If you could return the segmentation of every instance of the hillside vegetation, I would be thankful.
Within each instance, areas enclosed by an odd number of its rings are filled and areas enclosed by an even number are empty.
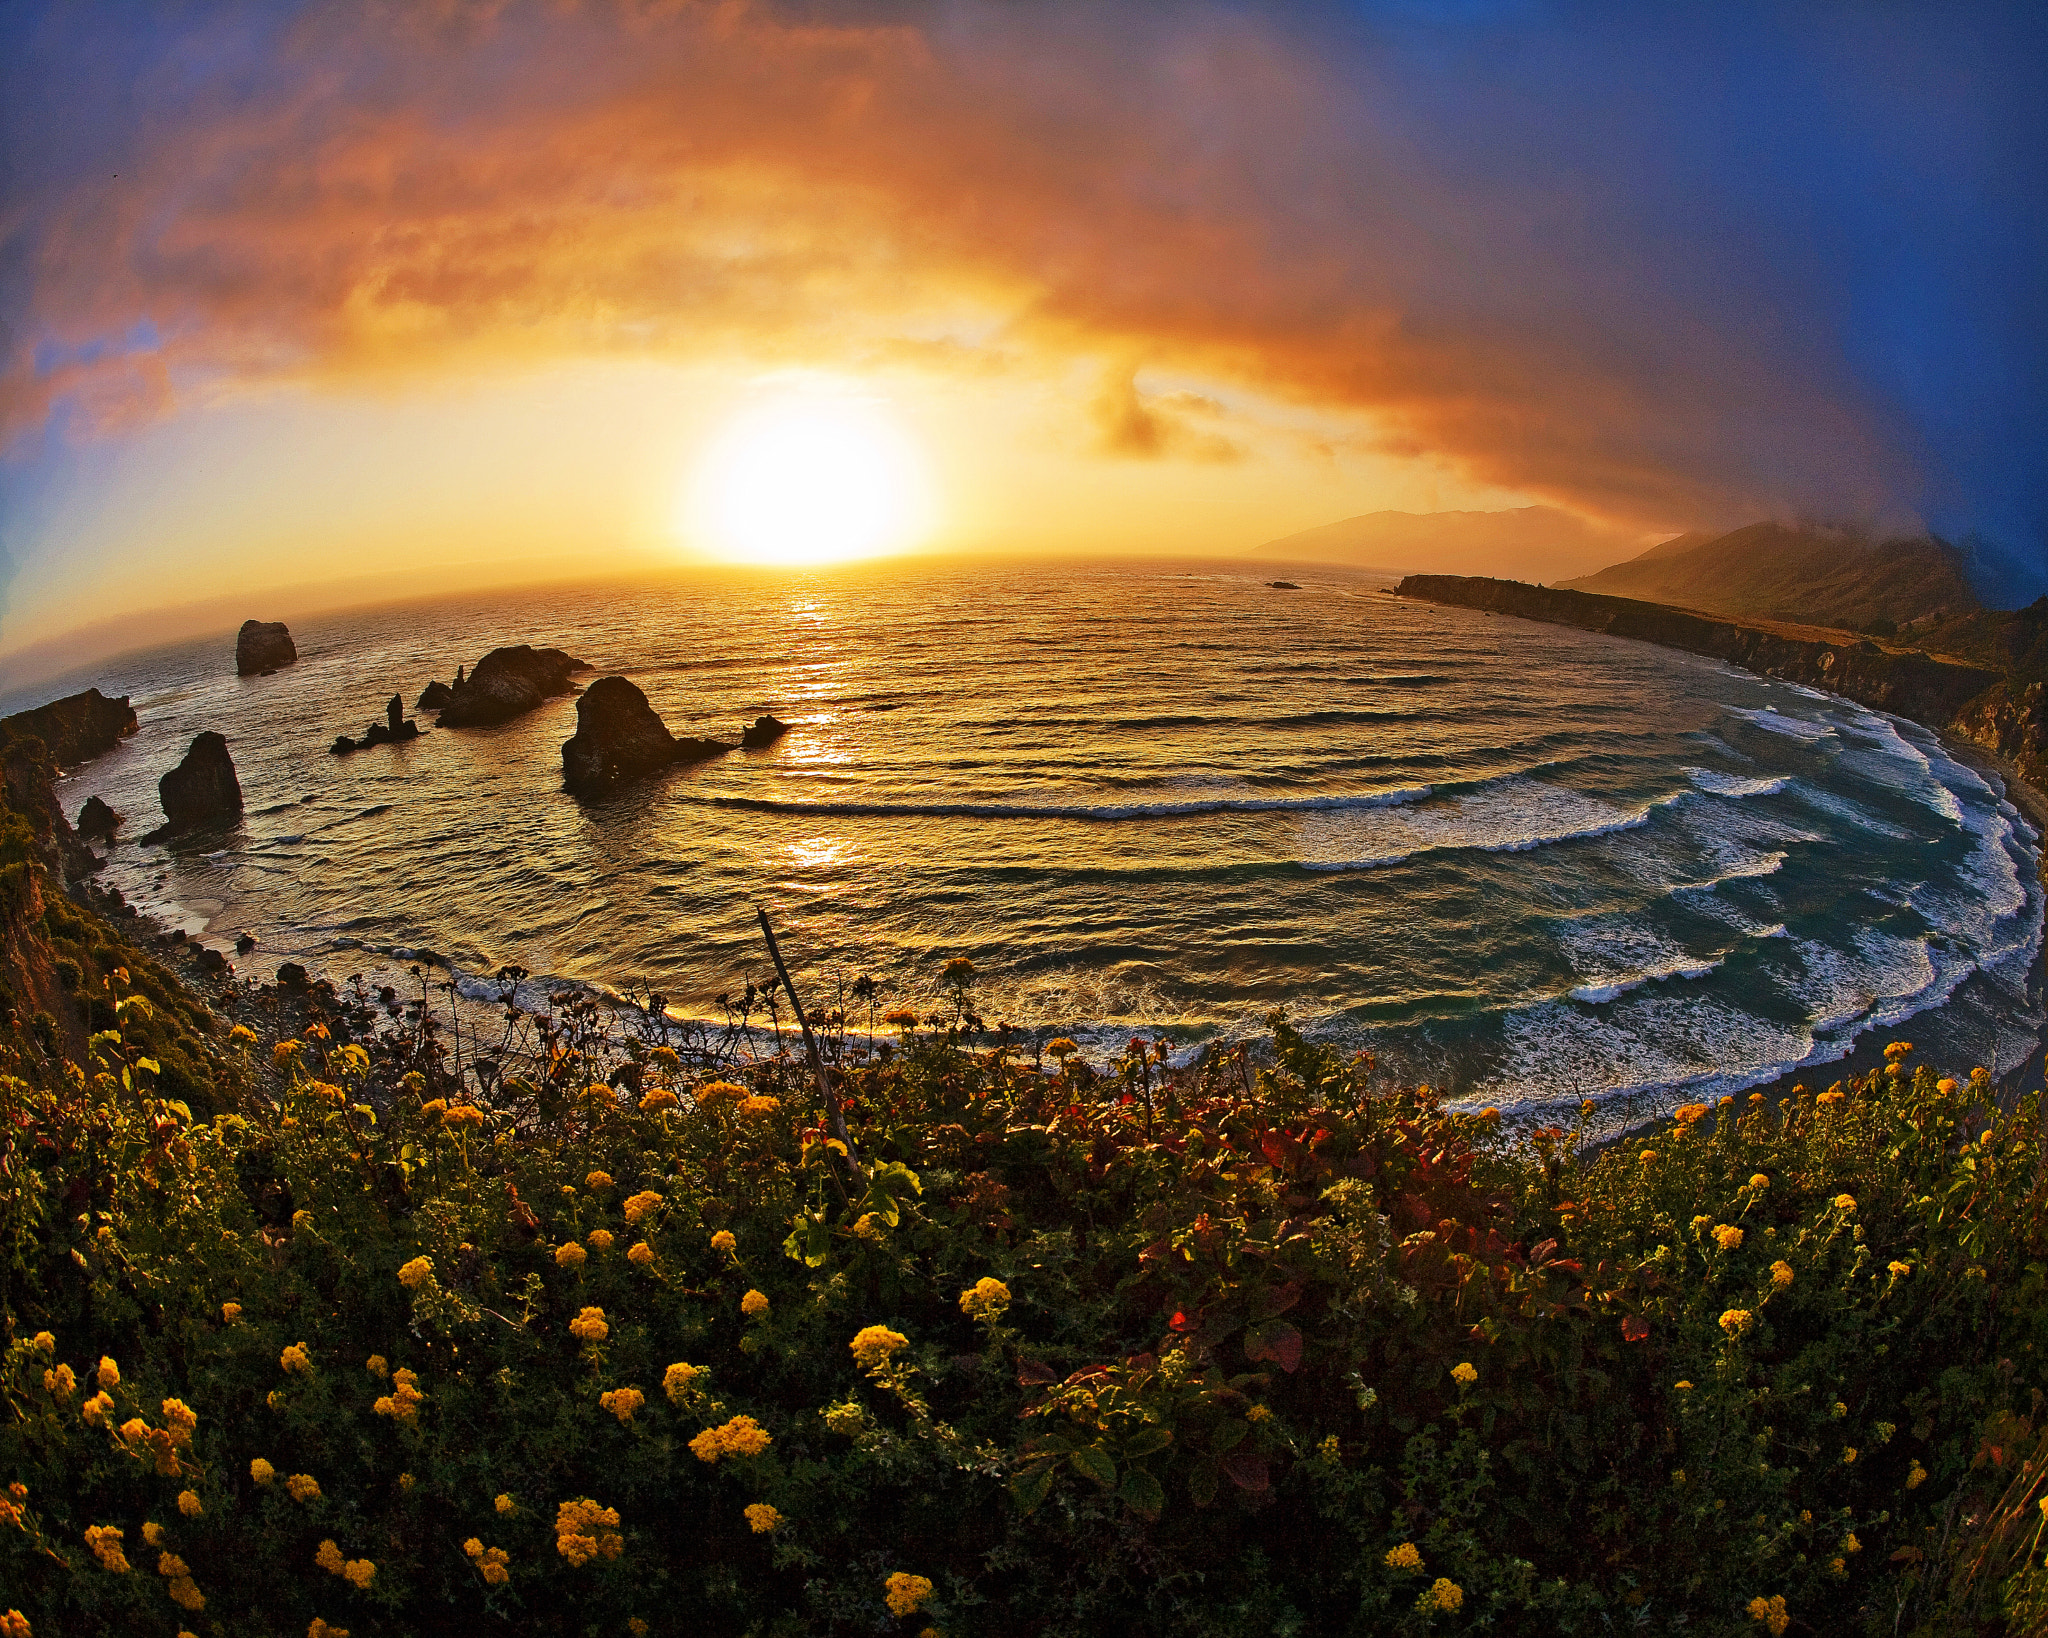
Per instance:
[[[1765,521],[1713,538],[1681,536],[1627,561],[1561,584],[1569,588],[1679,606],[1728,616],[1796,622],[1852,630],[1887,629],[1929,616],[1961,617],[1976,613],[1981,605],[1968,583],[1963,555],[1955,548],[1930,536],[1873,541],[1846,531],[1793,528]]]

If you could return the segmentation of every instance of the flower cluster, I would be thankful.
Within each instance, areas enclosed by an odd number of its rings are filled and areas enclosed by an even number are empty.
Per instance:
[[[359,1590],[367,1590],[375,1576],[376,1568],[374,1562],[364,1559],[346,1559],[333,1539],[321,1541],[315,1555],[316,1564],[333,1575],[346,1579]]]
[[[409,1368],[401,1367],[393,1373],[393,1389],[392,1394],[378,1397],[372,1406],[376,1415],[392,1418],[408,1426],[416,1425],[419,1406],[427,1397],[417,1384],[417,1374]]]
[[[858,1364],[865,1370],[872,1370],[886,1363],[898,1351],[907,1346],[908,1338],[903,1334],[879,1325],[871,1325],[859,1331],[849,1344],[849,1348]]]
[[[463,1545],[463,1550],[487,1585],[501,1586],[509,1583],[509,1553],[501,1547],[487,1547],[477,1538],[471,1537]],[[561,1539],[558,1534],[558,1549],[578,1564],[588,1562],[588,1555],[577,1559],[559,1545]],[[584,1551],[580,1543],[591,1538],[578,1537],[579,1544],[577,1551]],[[611,1522],[616,1523],[615,1513]]]
[[[316,1479],[306,1474],[293,1474],[286,1479],[286,1487],[293,1500],[302,1503],[309,1503],[320,1498],[321,1489]]]
[[[750,1415],[741,1414],[716,1427],[704,1429],[689,1442],[689,1448],[701,1462],[714,1463],[725,1457],[753,1457],[765,1452],[773,1440]]]
[[[399,1268],[397,1277],[408,1290],[418,1290],[432,1280],[434,1272],[432,1261],[427,1257],[421,1256],[408,1261]]]
[[[701,1368],[682,1362],[677,1362],[668,1366],[663,1377],[663,1391],[672,1403],[681,1406],[690,1395],[694,1382],[705,1373]]]
[[[1384,1556],[1384,1562],[1388,1567],[1405,1572],[1414,1573],[1422,1570],[1424,1561],[1419,1550],[1412,1541],[1404,1541],[1388,1551]]]
[[[1012,1299],[1011,1292],[1003,1282],[992,1277],[983,1277],[971,1288],[960,1293],[959,1305],[963,1312],[978,1321],[994,1321],[1004,1313]]]
[[[127,1573],[131,1568],[121,1544],[125,1534],[120,1528],[109,1526],[91,1526],[84,1533],[85,1543],[104,1569],[116,1573]]]
[[[933,1591],[933,1584],[928,1578],[903,1572],[895,1572],[888,1577],[885,1584],[885,1601],[890,1611],[897,1616],[907,1616],[918,1612]]]
[[[558,1553],[579,1569],[598,1558],[617,1559],[623,1548],[619,1515],[615,1509],[603,1508],[587,1497],[559,1503],[554,1526]]]
[[[1767,1598],[1759,1596],[1751,1599],[1746,1607],[1748,1615],[1755,1621],[1764,1625],[1773,1638],[1783,1633],[1789,1624],[1789,1616],[1785,1600],[1781,1594]]]
[[[751,1530],[757,1534],[768,1534],[777,1529],[783,1520],[783,1516],[774,1506],[763,1503],[752,1503],[742,1510]]]
[[[1460,1586],[1446,1578],[1438,1577],[1423,1597],[1426,1606],[1445,1613],[1453,1613],[1461,1609],[1464,1601],[1464,1592]]]
[[[1732,1252],[1740,1248],[1744,1239],[1744,1231],[1739,1227],[1731,1225],[1719,1225],[1713,1231],[1713,1237],[1719,1249],[1725,1252]]]
[[[743,1315],[751,1318],[760,1316],[769,1310],[770,1302],[766,1294],[756,1289],[751,1289],[742,1297],[740,1305]]]
[[[645,1402],[645,1397],[639,1389],[632,1387],[625,1387],[602,1393],[599,1398],[600,1407],[617,1418],[621,1424],[629,1424]]]
[[[626,1222],[629,1226],[635,1226],[663,1205],[663,1196],[654,1190],[642,1190],[627,1198],[621,1208]]]
[[[586,1305],[568,1327],[571,1335],[587,1343],[601,1343],[609,1337],[609,1327],[602,1308]]]
[[[311,1375],[314,1368],[306,1345],[302,1342],[285,1346],[280,1355],[279,1364],[281,1369],[289,1374]]]

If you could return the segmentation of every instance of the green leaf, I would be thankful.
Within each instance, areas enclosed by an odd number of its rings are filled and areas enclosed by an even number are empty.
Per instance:
[[[1027,1514],[1035,1510],[1049,1493],[1055,1470],[1049,1465],[1018,1476],[1012,1480],[1010,1487],[1012,1498],[1019,1510]]]
[[[1210,1448],[1214,1453],[1221,1454],[1233,1448],[1247,1436],[1250,1430],[1247,1422],[1236,1420],[1226,1420],[1218,1425],[1212,1433],[1209,1442]]]
[[[1146,1470],[1134,1468],[1128,1471],[1119,1492],[1120,1499],[1134,1512],[1150,1521],[1158,1518],[1165,1505],[1165,1493],[1158,1479]]]
[[[1197,1506],[1206,1508],[1214,1503],[1219,1487],[1221,1474],[1219,1465],[1212,1461],[1204,1460],[1194,1464],[1188,1475],[1188,1486],[1191,1497]]]
[[[1143,1428],[1123,1442],[1122,1449],[1127,1459],[1149,1455],[1165,1448],[1173,1442],[1172,1429],[1154,1424]]]
[[[1113,1489],[1117,1481],[1117,1468],[1107,1452],[1098,1444],[1077,1449],[1069,1459],[1075,1469],[1105,1489]]]

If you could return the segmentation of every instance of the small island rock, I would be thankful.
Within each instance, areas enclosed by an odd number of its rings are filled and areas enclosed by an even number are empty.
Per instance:
[[[447,684],[437,680],[429,683],[419,696],[415,706],[415,710],[444,710],[453,698],[453,689]]]
[[[159,780],[159,792],[167,823],[149,838],[231,823],[243,812],[243,796],[225,738],[217,732],[204,732],[194,738],[183,761]]]
[[[764,714],[757,718],[753,725],[744,730],[740,745],[745,749],[759,749],[772,744],[789,731],[789,726],[770,714]]]
[[[284,622],[261,622],[251,619],[242,624],[238,636],[236,650],[237,675],[247,676],[266,673],[295,663],[298,651]]]
[[[578,730],[562,747],[565,788],[580,796],[602,795],[621,782],[685,761],[701,760],[733,749],[719,742],[673,737],[640,690],[624,677],[600,678],[577,700]]]
[[[121,815],[97,795],[89,798],[81,808],[75,828],[80,836],[111,843],[116,827],[121,823]]]
[[[558,649],[522,645],[493,649],[465,678],[460,672],[440,719],[442,727],[488,726],[508,721],[538,706],[544,699],[572,692],[571,673],[590,667]]]

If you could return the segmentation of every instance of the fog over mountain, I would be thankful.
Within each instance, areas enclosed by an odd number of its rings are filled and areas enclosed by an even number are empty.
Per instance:
[[[1363,514],[1267,541],[1255,550],[1279,560],[1334,562],[1401,573],[1425,572],[1540,580],[1586,574],[1623,556],[1639,543],[1639,537],[1602,527],[1571,513],[1543,505],[1506,510],[1417,513],[1390,510]]]

